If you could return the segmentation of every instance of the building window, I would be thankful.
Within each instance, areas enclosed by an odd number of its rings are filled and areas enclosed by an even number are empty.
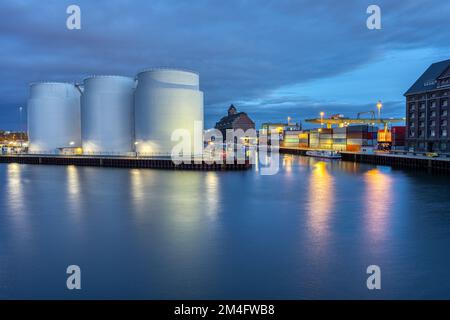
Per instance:
[[[446,98],[444,101],[443,99],[441,106],[443,107],[447,107],[448,105],[448,101]]]
[[[409,135],[410,137],[414,137],[415,135],[415,134],[414,130],[410,130]]]
[[[419,130],[418,132],[418,136],[420,137],[424,137],[424,135],[423,130]]]
[[[422,111],[419,115],[420,118],[424,118],[425,117],[425,113],[423,112]]]
[[[426,124],[422,121],[419,122],[419,127],[423,128],[425,125]]]
[[[443,141],[440,145],[440,149],[443,151],[446,151],[447,149],[447,144],[444,142]]]
[[[425,109],[425,105],[426,107],[425,103],[421,103],[420,105],[420,109]]]
[[[436,131],[434,130],[430,130],[430,135],[431,137],[435,137],[436,135]]]
[[[432,101],[431,104],[431,108],[435,108],[436,106],[436,101]]]
[[[431,117],[435,117],[436,116],[436,112],[434,111],[432,111],[430,115]]]
[[[435,98],[436,97],[436,93],[432,93],[431,96],[431,98]]]
[[[419,148],[423,149],[425,145],[423,142],[421,142],[418,144]]]
[[[448,124],[447,120],[442,120],[441,122],[441,126],[447,126],[447,122]]]
[[[447,116],[448,113],[447,110],[442,110],[441,112],[441,116]]]
[[[415,119],[415,114],[413,113],[410,114],[410,119]]]
[[[445,129],[443,129],[441,133],[442,138],[443,137],[447,137],[447,130]]]
[[[410,106],[410,110],[411,112],[415,111],[415,103],[411,103]]]

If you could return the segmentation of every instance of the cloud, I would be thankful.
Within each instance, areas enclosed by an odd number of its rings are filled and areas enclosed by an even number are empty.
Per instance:
[[[366,28],[366,8],[372,1],[351,0],[338,2],[329,0],[315,1],[311,0],[275,1],[245,0],[215,1],[207,0],[185,1],[160,0],[144,1],[77,1],[82,13],[82,30],[68,31],[65,26],[67,6],[73,1],[17,1],[0,4],[0,66],[3,76],[0,85],[0,104],[3,109],[25,103],[29,82],[43,80],[61,80],[78,81],[89,74],[120,74],[134,76],[139,70],[154,66],[182,67],[200,71],[202,88],[205,93],[206,113],[208,119],[219,112],[218,108],[235,101],[250,101],[260,98],[281,87],[331,77],[377,61],[389,50],[408,50],[425,47],[448,49],[450,33],[447,20],[450,4],[441,2],[430,5],[429,1],[378,1],[382,9],[382,31],[371,31]],[[265,107],[254,111],[265,115]]]

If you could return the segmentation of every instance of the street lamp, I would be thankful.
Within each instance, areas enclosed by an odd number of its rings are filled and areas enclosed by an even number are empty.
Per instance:
[[[322,112],[324,111],[320,112],[321,122],[321,126],[323,126],[323,124],[324,112]]]
[[[380,121],[381,118],[381,109],[383,106],[382,102],[380,101],[382,100],[379,100],[376,106],[377,106],[378,110],[378,117]]]
[[[20,146],[22,149],[23,145],[23,138],[24,138],[22,130],[22,114],[23,108],[21,105],[19,108],[19,126],[20,134],[19,132],[20,138]]]
[[[136,148],[139,143],[140,142],[136,141],[134,142],[135,148],[135,155],[137,159],[138,157],[138,152]]]

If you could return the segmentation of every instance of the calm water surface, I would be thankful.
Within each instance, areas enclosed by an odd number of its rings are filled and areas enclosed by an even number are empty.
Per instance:
[[[326,162],[303,157],[282,156],[280,172],[273,176],[262,176],[253,170],[245,172],[181,172],[141,169],[126,169],[0,164],[0,298],[57,298],[218,299],[223,299],[380,298],[450,298],[450,176],[341,162]],[[380,265],[382,272],[382,291],[373,292],[366,289],[366,267],[372,264]],[[77,292],[66,290],[66,267],[72,264],[80,265],[82,272],[82,290]]]

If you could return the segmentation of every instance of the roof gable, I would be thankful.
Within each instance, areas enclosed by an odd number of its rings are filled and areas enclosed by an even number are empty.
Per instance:
[[[438,88],[438,79],[445,73],[450,71],[450,59],[444,61],[438,62],[431,65],[419,78],[408,90],[404,95],[407,95],[419,93],[436,89]]]

